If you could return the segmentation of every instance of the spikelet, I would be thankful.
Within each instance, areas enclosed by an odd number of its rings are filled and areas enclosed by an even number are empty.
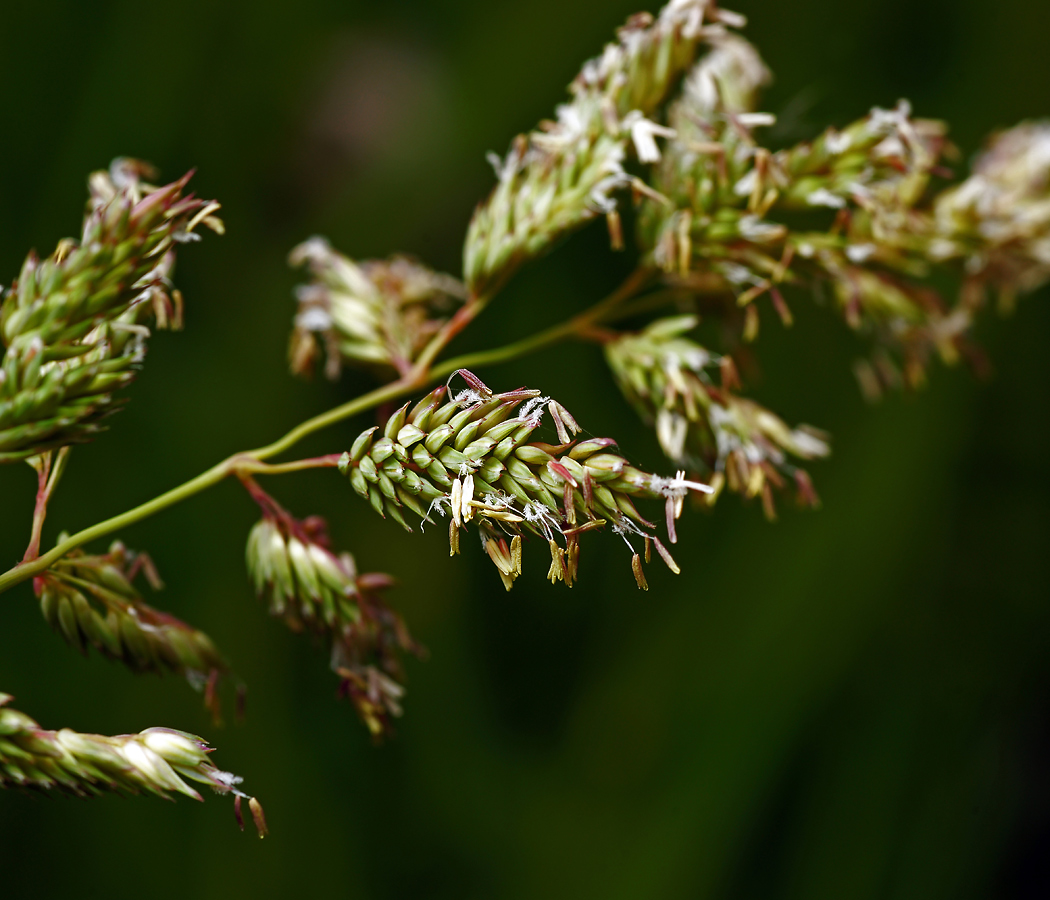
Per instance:
[[[314,237],[295,248],[290,255],[291,265],[308,267],[313,280],[297,289],[298,307],[289,353],[293,374],[310,375],[323,349],[326,356],[325,373],[331,379],[337,378],[342,365],[362,365],[405,372],[431,336],[443,325],[452,307],[465,296],[465,287],[451,276],[439,274],[404,256],[356,263],[334,250],[324,238]]]
[[[761,496],[767,515],[773,517],[772,489],[794,484],[800,500],[811,505],[817,502],[807,475],[790,462],[789,457],[812,459],[824,457],[830,452],[825,435],[806,425],[791,429],[779,417],[753,401],[731,392],[732,383],[715,386],[709,370],[736,371],[728,359],[718,357],[684,335],[698,324],[695,317],[685,316],[659,320],[637,334],[625,334],[605,344],[605,357],[623,393],[647,423],[655,426],[660,445],[671,461],[712,484],[717,490],[706,498],[712,504],[723,486],[749,497]]]
[[[378,573],[358,574],[354,558],[347,553],[336,556],[330,549],[326,525],[319,516],[297,521],[253,485],[253,495],[263,503],[264,515],[249,535],[246,555],[249,574],[258,594],[268,600],[271,614],[283,619],[293,631],[305,630],[331,640],[331,666],[340,679],[339,693],[349,698],[371,734],[377,741],[392,730],[392,720],[402,714],[405,674],[401,658],[404,653],[423,655],[424,649],[412,639],[402,618],[385,602],[381,593],[395,582],[389,576]]]
[[[217,721],[220,715],[219,681],[231,674],[229,666],[207,635],[172,616],[148,606],[132,583],[139,572],[144,573],[155,589],[161,586],[151,561],[146,554],[131,552],[118,541],[113,544],[106,555],[90,556],[77,549],[66,555],[33,581],[45,620],[71,645],[86,654],[89,646],[108,659],[123,663],[134,672],[160,674],[172,672],[185,678],[195,689],[203,692],[206,706]]]
[[[68,729],[57,731],[44,730],[28,716],[9,707],[12,696],[0,693],[0,787],[14,787],[41,792],[62,792],[73,796],[88,797],[110,792],[129,794],[149,793],[167,799],[174,793],[180,793],[199,801],[203,798],[186,780],[204,784],[220,794],[232,794],[236,799],[239,819],[241,798],[249,797],[238,788],[243,779],[210,764],[208,757],[212,750],[203,739],[188,733],[165,728],[151,728],[136,734],[109,736],[79,733]],[[255,798],[248,799],[261,838],[267,833],[261,806]]]

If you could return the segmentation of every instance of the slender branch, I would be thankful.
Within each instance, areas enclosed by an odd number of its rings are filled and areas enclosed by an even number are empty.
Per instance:
[[[269,475],[277,475],[319,468],[334,468],[338,466],[340,454],[330,454],[324,456],[279,464],[269,464],[252,457],[245,458],[235,465],[234,472],[237,476],[254,474]]]
[[[31,561],[23,563],[0,576],[0,593],[40,573],[70,551],[88,542],[108,535],[148,517],[215,485],[247,463],[248,458],[260,461],[277,455],[312,433],[416,389],[417,384],[399,380],[367,393],[327,412],[302,423],[276,442],[253,451],[235,454],[181,485],[130,510],[74,534],[48,552]]]
[[[265,460],[281,454],[310,435],[355,415],[412,392],[426,385],[429,379],[425,376],[402,378],[373,390],[301,423],[277,441],[257,449],[237,454],[226,462],[249,457],[258,460]],[[0,579],[0,590],[2,590],[2,579]]]
[[[36,496],[30,542],[23,558],[23,563],[38,557],[43,525],[46,518],[49,500],[64,472],[71,448],[67,446],[59,449],[56,455],[49,451],[32,463],[38,473],[38,488]]]
[[[48,498],[46,489],[51,465],[51,453],[47,452],[41,457],[33,461],[38,464],[37,471],[38,488],[36,493],[30,541],[23,558],[23,562],[33,559],[38,556],[43,524],[46,517],[47,503]]]
[[[430,370],[432,364],[441,351],[485,309],[492,294],[479,296],[471,296],[468,300],[442,327],[421,352],[414,365],[411,373],[418,377],[425,377]]]
[[[653,277],[652,270],[638,269],[614,292],[598,303],[573,318],[524,339],[497,348],[465,354],[446,361],[434,367],[430,372],[432,380],[448,375],[460,368],[475,368],[499,363],[522,357],[573,336],[583,336],[590,327],[605,319],[627,300],[636,295]]]
[[[431,368],[420,368],[419,362],[409,374],[301,423],[275,442],[255,450],[234,454],[191,480],[132,509],[78,532],[38,558],[24,562],[0,576],[0,594],[42,572],[63,556],[80,546],[134,524],[211,487],[237,472],[274,474],[324,466],[329,463],[311,460],[268,466],[262,461],[281,454],[309,435],[388,401],[399,398],[459,369],[497,363],[517,358],[586,330],[644,287],[653,276],[651,270],[639,269],[608,297],[574,318],[531,337],[500,348],[453,358]],[[483,309],[487,299],[479,298],[461,308],[462,317],[452,319],[423,352],[431,359]]]

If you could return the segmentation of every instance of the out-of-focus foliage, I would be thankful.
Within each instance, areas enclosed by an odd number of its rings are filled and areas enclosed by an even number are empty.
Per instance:
[[[381,751],[340,705],[313,648],[261,613],[235,562],[256,513],[230,486],[127,533],[128,544],[149,547],[166,579],[165,606],[211,635],[251,687],[247,725],[209,736],[266,801],[273,841],[244,842],[220,804],[37,803],[10,791],[0,794],[0,869],[11,896],[101,882],[112,896],[182,897],[188,882],[201,897],[345,894],[363,897],[1015,897],[1042,876],[1048,672],[1046,423],[1050,418],[1050,312],[1044,290],[1003,325],[991,318],[977,331],[997,369],[985,384],[960,371],[935,370],[925,391],[866,409],[846,373],[863,347],[825,311],[787,297],[797,320],[791,333],[763,320],[762,373],[743,371],[753,397],[791,422],[810,421],[835,434],[835,457],[822,464],[820,513],[782,509],[778,525],[735,503],[679,523],[679,543],[694,549],[679,579],[652,568],[649,594],[638,594],[612,541],[587,556],[574,591],[556,591],[527,568],[511,594],[493,593],[489,560],[474,552],[449,563],[444,535],[427,532],[409,550],[324,476],[303,474],[276,488],[329,518],[335,543],[374,569],[399,574],[398,604],[432,657],[406,666],[413,712]],[[360,260],[400,248],[458,274],[461,235],[492,177],[482,158],[558,103],[580,60],[596,53],[636,0],[395,2],[186,2],[179,7],[56,1],[0,7],[0,111],[8,124],[0,156],[0,272],[17,273],[26,246],[44,249],[77,218],[83,171],[130,153],[174,174],[198,165],[201,195],[222,197],[228,233],[180,259],[179,287],[192,298],[184,334],[152,338],[150,364],[103,444],[78,447],[48,520],[46,539],[114,513],[212,464],[215,452],[262,443],[366,383],[301,385],[287,377],[284,359],[293,274],[284,265],[288,248],[318,232]],[[761,105],[780,117],[764,138],[775,148],[814,138],[827,121],[844,128],[866,108],[911,97],[917,115],[947,120],[966,160],[989,130],[1050,113],[1050,78],[1043,53],[1050,11],[1031,0],[977,3],[806,0],[792,5],[752,0],[748,33],[778,76]],[[197,700],[175,680],[134,680],[98,659],[56,653],[26,585],[0,602],[0,683],[40,720],[109,733],[136,733],[160,720],[193,732],[207,727]],[[610,257],[603,225],[578,235],[575,248],[529,267],[462,345],[491,346],[490,334],[524,334],[600,297],[630,269],[630,257]],[[572,348],[485,374],[489,383],[524,385],[538,363],[568,408],[593,410],[593,432],[616,434],[626,455],[656,469],[663,453],[609,384],[599,349]],[[34,484],[28,469],[11,465],[0,472],[4,508],[30,509]],[[24,544],[29,522],[0,516],[2,547]],[[158,844],[182,877],[156,878]],[[346,446],[369,420],[338,432]],[[114,877],[113,835],[121,844],[120,877]]]

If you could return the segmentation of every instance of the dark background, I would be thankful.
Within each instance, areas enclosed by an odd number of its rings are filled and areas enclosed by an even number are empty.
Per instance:
[[[545,550],[526,547],[526,574],[509,595],[472,541],[451,561],[442,534],[408,535],[377,517],[331,474],[309,473],[268,483],[298,514],[323,513],[365,569],[396,572],[403,584],[392,596],[432,655],[411,665],[407,712],[396,739],[376,750],[348,704],[337,703],[324,652],[267,617],[247,585],[241,558],[253,506],[229,483],[120,535],[153,555],[168,585],[157,603],[211,633],[251,686],[248,724],[216,730],[179,679],[142,678],[68,650],[43,624],[27,585],[0,598],[0,686],[45,726],[115,733],[161,724],[203,732],[266,805],[274,835],[264,843],[237,832],[229,803],[107,798],[89,803],[0,794],[0,896],[472,898],[1013,898],[1049,896],[1050,782],[1047,423],[1050,406],[1050,298],[1044,290],[1005,321],[990,313],[978,332],[996,364],[991,380],[936,366],[928,390],[866,407],[848,368],[862,347],[833,315],[796,296],[794,330],[764,318],[757,396],[791,421],[809,421],[834,433],[834,458],[811,468],[825,507],[766,524],[758,508],[726,495],[712,516],[688,516],[680,526],[680,579],[652,566],[650,593],[638,593],[617,540],[588,540],[578,588],[547,586]],[[158,335],[129,405],[99,442],[77,450],[48,522],[46,541],[121,511],[367,387],[364,377],[304,385],[286,375],[284,357],[296,275],[283,262],[292,244],[319,232],[356,258],[406,250],[455,273],[470,209],[493,181],[483,157],[550,112],[583,59],[596,53],[639,0],[182,1],[177,4],[40,0],[0,5],[0,280],[9,283],[30,246],[45,252],[79,227],[86,173],[120,154],[147,157],[171,177],[197,165],[196,189],[223,202],[228,234],[185,249],[176,278],[189,302],[186,333]],[[763,107],[783,114],[792,140],[910,96],[919,114],[947,118],[966,157],[989,130],[1050,113],[1049,5],[1035,0],[742,0],[748,31],[778,76]],[[629,263],[609,256],[602,227],[592,228],[522,275],[457,349],[497,345],[598,299]],[[556,394],[592,433],[617,435],[627,453],[650,467],[663,466],[655,444],[613,388],[596,348],[572,345],[482,373],[499,390],[528,382]],[[0,541],[6,565],[19,557],[27,539],[34,479],[25,465],[0,470]],[[367,416],[311,439],[305,452],[344,450]]]

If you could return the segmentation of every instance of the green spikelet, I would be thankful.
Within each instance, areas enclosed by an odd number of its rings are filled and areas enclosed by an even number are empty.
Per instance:
[[[220,233],[223,225],[214,215],[219,204],[183,194],[189,176],[157,189],[140,181],[149,168],[132,160],[116,160],[109,173],[95,173],[91,179],[91,196],[80,241],[64,240],[50,257],[41,261],[31,252],[0,306],[0,342],[5,348],[0,374],[0,464],[38,455],[49,449],[83,441],[99,430],[99,419],[118,408],[114,393],[134,380],[145,353],[149,322],[161,328],[182,326],[182,297],[170,284],[175,245],[199,238],[193,229],[202,222]]]
[[[148,555],[132,553],[116,541],[105,555],[91,556],[79,551],[72,551],[35,579],[34,584],[44,618],[71,646],[85,653],[91,647],[105,657],[123,664],[135,672],[160,674],[171,672],[184,677],[195,689],[204,691],[206,704],[217,721],[220,711],[217,682],[231,674],[228,664],[207,635],[172,616],[148,606],[132,583],[139,571],[146,573],[156,587],[160,586]]]
[[[521,570],[521,532],[544,538],[553,548],[564,544],[564,560],[552,549],[552,576],[571,585],[577,576],[578,540],[582,533],[608,526],[627,541],[645,536],[655,527],[635,509],[634,498],[657,499],[665,502],[669,537],[675,541],[674,524],[687,491],[709,492],[708,485],[649,474],[632,466],[615,450],[615,441],[603,438],[576,440],[580,427],[564,407],[534,389],[495,394],[470,372],[459,372],[471,387],[450,399],[446,387],[439,387],[410,408],[407,404],[393,414],[381,429],[370,429],[357,439],[343,466],[356,492],[367,499],[380,498],[380,511],[411,531],[405,516],[408,512],[432,523],[432,514],[451,514],[453,547],[460,529],[475,521],[484,547],[508,591]],[[550,414],[559,444],[529,441],[545,414]]]

